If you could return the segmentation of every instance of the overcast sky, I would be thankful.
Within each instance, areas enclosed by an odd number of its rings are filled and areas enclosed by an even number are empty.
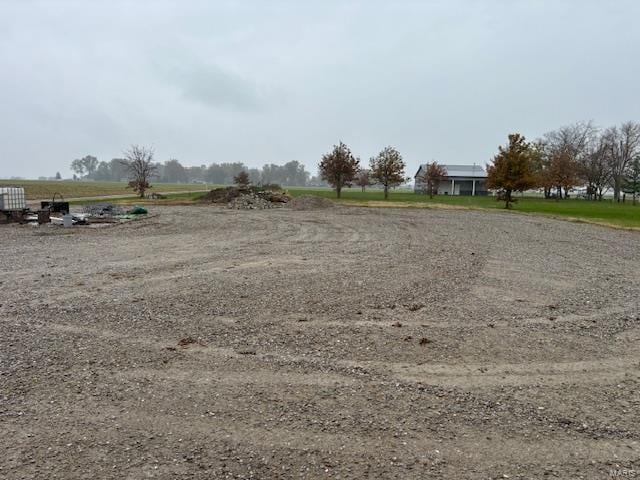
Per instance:
[[[640,0],[603,0],[331,1],[242,0],[232,1],[62,1],[0,0],[0,178],[51,176],[58,170],[69,176],[69,162],[90,153],[105,161],[118,156],[132,143],[153,145],[159,162],[175,157],[187,166],[239,160],[251,166],[300,160],[315,174],[319,157],[341,139],[364,161],[388,144],[400,149],[413,175],[419,163],[435,159],[444,164],[485,164],[510,132],[518,131],[533,139],[546,131],[571,122],[591,119],[602,126],[640,118]]]

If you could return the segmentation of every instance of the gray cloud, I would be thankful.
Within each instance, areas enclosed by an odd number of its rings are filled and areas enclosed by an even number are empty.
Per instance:
[[[412,171],[420,162],[434,158],[446,163],[485,163],[513,130],[532,137],[563,124],[590,118],[603,125],[640,118],[638,83],[640,65],[635,60],[640,39],[636,20],[640,15],[639,1],[560,0],[396,1],[369,0],[296,2],[292,0],[221,2],[152,0],[107,2],[0,0],[0,72],[0,177],[50,175],[66,168],[72,159],[91,153],[104,160],[120,155],[129,143],[154,144],[159,161],[173,156],[188,164],[238,160],[257,166],[267,162],[302,161],[313,171],[321,155],[341,138],[365,159],[389,143],[399,148]]]
[[[168,82],[179,90],[186,99],[211,107],[223,109],[245,111],[252,111],[260,109],[264,104],[266,100],[261,94],[257,86],[238,75],[223,69],[216,65],[188,64],[181,62],[173,65],[162,64],[158,69]]]

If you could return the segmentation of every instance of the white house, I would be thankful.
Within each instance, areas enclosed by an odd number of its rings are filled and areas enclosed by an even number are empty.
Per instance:
[[[481,166],[473,165],[442,165],[448,174],[439,182],[437,194],[442,195],[466,195],[475,196],[488,194],[486,184],[487,176],[484,170]],[[422,164],[415,176],[415,184],[414,189],[415,193],[426,193],[427,189],[426,183],[422,179],[423,175],[427,168],[427,164]]]

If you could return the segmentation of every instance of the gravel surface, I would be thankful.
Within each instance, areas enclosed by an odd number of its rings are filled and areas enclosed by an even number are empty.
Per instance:
[[[602,479],[626,469],[640,474],[640,234],[508,213],[339,207],[329,209],[241,211],[209,206],[153,208],[153,218],[102,229],[3,226],[0,270],[0,479],[271,478],[592,478]]]

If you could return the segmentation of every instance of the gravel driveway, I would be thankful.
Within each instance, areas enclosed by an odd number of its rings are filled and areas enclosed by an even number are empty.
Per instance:
[[[605,478],[626,468],[640,474],[640,234],[510,213],[341,207],[317,210],[236,211],[206,206],[154,208],[155,217],[106,229],[0,226],[0,479],[273,478]]]

